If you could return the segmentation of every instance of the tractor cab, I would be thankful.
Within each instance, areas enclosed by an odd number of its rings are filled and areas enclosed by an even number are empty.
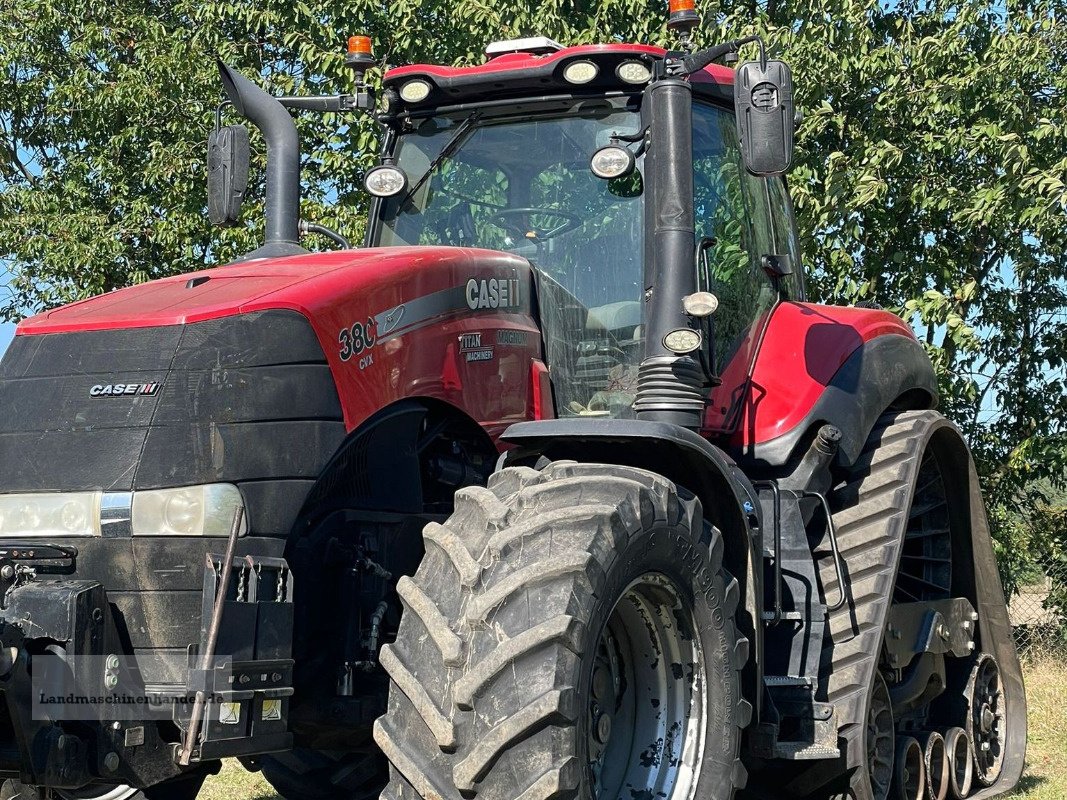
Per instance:
[[[696,289],[717,300],[714,330],[706,325],[695,350],[710,384],[725,374],[733,383],[719,390],[727,404],[748,374],[754,348],[769,311],[780,298],[803,299],[800,275],[768,273],[765,262],[798,265],[796,237],[784,178],[755,176],[744,166],[734,107],[734,70],[711,64],[688,75],[687,114],[656,119],[649,86],[673,56],[660,48],[627,44],[563,47],[543,37],[490,44],[484,65],[461,68],[418,65],[393,69],[386,74],[382,121],[388,129],[381,165],[367,173],[366,187],[375,196],[366,244],[373,246],[447,245],[504,251],[525,257],[534,268],[539,315],[558,416],[633,417],[647,333],[648,295],[656,284],[652,197],[692,207],[695,251],[682,257]],[[669,185],[670,170],[652,171],[653,151],[664,149],[682,124],[692,145],[670,155],[689,176],[686,187]],[[724,432],[736,423],[736,415],[719,412],[709,425]],[[668,135],[653,136],[656,125]]]

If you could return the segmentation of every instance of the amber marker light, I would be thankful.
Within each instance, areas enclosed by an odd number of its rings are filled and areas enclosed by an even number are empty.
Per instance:
[[[669,15],[668,28],[682,34],[687,34],[699,24],[700,19],[695,9],[695,0],[668,0]]]
[[[370,37],[363,35],[356,35],[348,38],[346,63],[351,66],[360,67],[366,67],[373,66],[374,62],[372,42]]]
[[[362,35],[348,37],[348,53],[351,55],[356,54],[372,56],[372,41],[370,37]]]

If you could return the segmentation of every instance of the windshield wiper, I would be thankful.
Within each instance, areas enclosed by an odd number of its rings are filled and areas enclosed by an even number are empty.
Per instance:
[[[404,196],[397,208],[402,208],[417,192],[433,174],[443,161],[452,155],[464,142],[482,115],[481,110],[476,110],[462,121],[453,134],[430,163],[427,169]]]

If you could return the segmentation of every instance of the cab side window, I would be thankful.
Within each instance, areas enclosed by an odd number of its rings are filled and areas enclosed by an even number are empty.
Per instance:
[[[694,208],[697,240],[704,252],[698,270],[698,287],[718,296],[719,307],[714,316],[715,368],[721,376],[732,363],[734,371],[745,375],[761,331],[777,299],[777,293],[762,270],[762,255],[775,252],[775,227],[766,180],[748,174],[741,162],[733,114],[713,106],[695,103],[693,109]]]
[[[774,235],[774,246],[773,253],[790,257],[793,273],[782,280],[782,287],[785,298],[797,300],[804,298],[803,274],[800,249],[792,203],[784,176],[766,180],[769,196]]]

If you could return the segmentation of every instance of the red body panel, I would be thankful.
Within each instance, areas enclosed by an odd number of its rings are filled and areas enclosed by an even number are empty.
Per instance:
[[[484,250],[438,247],[410,247],[334,252],[233,265],[139,285],[41,314],[21,322],[16,335],[175,325],[271,309],[291,309],[309,318],[334,374],[348,429],[353,429],[379,409],[402,398],[419,396],[439,398],[464,410],[495,438],[511,423],[551,414],[533,381],[542,373],[540,331],[529,310],[532,282],[529,263],[516,256]],[[723,383],[713,391],[703,430],[708,437],[730,436],[730,445],[740,448],[777,438],[801,423],[844,362],[865,342],[882,335],[915,336],[901,318],[884,311],[784,302],[772,313],[750,374],[747,357],[733,358],[722,374]],[[466,285],[471,281],[514,280],[516,306],[470,308]],[[346,359],[344,333],[359,322],[375,344],[358,352],[351,345]],[[747,336],[757,336],[760,325],[754,325]],[[745,342],[738,350],[752,352]]]
[[[377,410],[406,396],[437,397],[463,409],[495,438],[509,424],[527,419],[530,414],[532,362],[541,359],[540,332],[529,312],[531,289],[530,265],[522,258],[498,252],[447,247],[410,247],[333,252],[233,265],[131,287],[32,317],[19,324],[17,336],[181,324],[271,309],[290,309],[309,318],[334,374],[348,430],[352,430]],[[358,323],[375,343],[358,351],[351,341],[352,327]],[[469,307],[467,285],[473,278],[475,308]],[[490,283],[509,280],[507,290]],[[348,358],[344,358],[346,348],[343,331],[348,332]]]
[[[730,435],[730,445],[740,450],[756,443],[767,442],[789,432],[804,420],[840,368],[859,347],[878,336],[895,335],[915,338],[911,329],[898,316],[886,311],[791,302],[779,304],[771,315],[748,379],[750,364],[740,358],[733,359],[723,371],[722,384],[714,390],[705,417],[705,435]],[[748,335],[758,337],[760,325],[754,325]]]
[[[383,79],[388,83],[404,78],[419,75],[429,75],[444,78],[514,72],[520,71],[582,56],[594,56],[598,54],[630,54],[651,56],[655,58],[663,58],[667,51],[660,47],[638,44],[620,44],[606,45],[586,45],[570,47],[545,55],[536,55],[528,53],[509,53],[494,58],[481,65],[466,67],[454,67],[423,64],[407,65],[389,70]],[[701,82],[711,81],[726,85],[732,85],[734,81],[734,70],[723,66],[712,65],[690,77],[692,81]]]

